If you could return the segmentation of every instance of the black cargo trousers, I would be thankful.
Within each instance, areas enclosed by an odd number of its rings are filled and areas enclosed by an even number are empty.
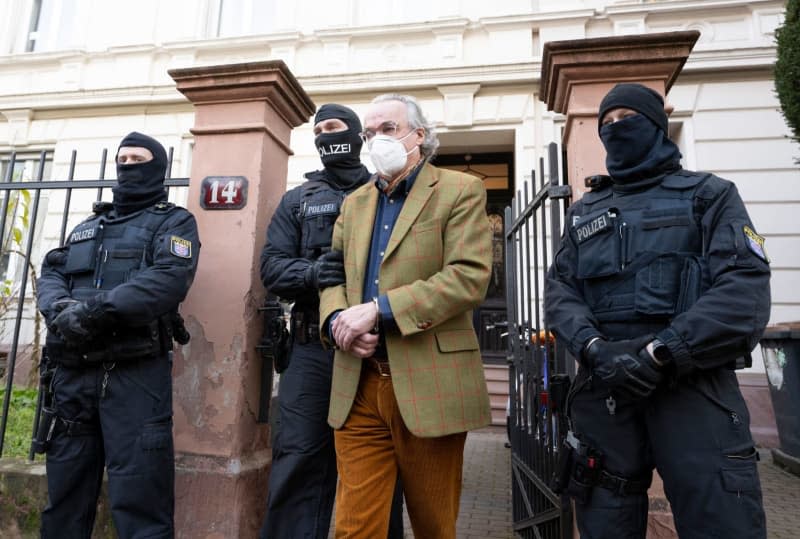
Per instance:
[[[57,366],[52,384],[56,422],[47,453],[46,465],[48,489],[48,502],[42,514],[42,537],[46,539],[90,538],[105,467],[108,475],[108,498],[117,536],[121,538],[170,538],[174,536],[174,457],[172,427],[172,353],[162,355],[138,360],[73,367]]]
[[[581,442],[598,451],[601,467],[612,475],[647,485],[655,466],[663,480],[665,492],[671,505],[678,534],[682,539],[715,537],[766,538],[766,529],[761,490],[756,464],[758,459],[749,428],[749,413],[739,387],[734,371],[723,367],[694,373],[671,384],[664,384],[647,400],[634,399],[610,389],[591,377],[585,367],[581,366],[572,389],[570,414],[574,431]],[[616,489],[600,486],[593,486],[586,503],[576,500],[577,523],[582,539],[615,538],[645,538],[648,512],[647,492],[626,492],[624,482],[616,482]]]

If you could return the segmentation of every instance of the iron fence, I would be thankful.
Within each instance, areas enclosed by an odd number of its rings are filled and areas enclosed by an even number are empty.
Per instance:
[[[5,388],[0,419],[0,457],[2,457],[9,414],[15,371],[24,347],[32,372],[37,375],[41,353],[41,344],[44,329],[35,305],[35,271],[41,264],[41,260],[34,260],[35,244],[39,229],[55,225],[51,219],[41,219],[40,202],[44,192],[64,192],[64,202],[59,212],[48,211],[49,216],[60,218],[58,245],[63,245],[71,216],[88,216],[91,208],[80,208],[72,212],[72,196],[74,191],[96,190],[95,201],[102,201],[104,190],[116,186],[116,180],[105,179],[108,156],[105,148],[101,155],[99,173],[97,179],[75,180],[77,151],[72,150],[66,179],[60,180],[45,179],[44,174],[50,151],[41,151],[36,168],[35,180],[13,181],[17,154],[13,151],[8,158],[5,175],[0,183],[0,206],[0,245],[6,271],[13,275],[3,283],[2,307],[5,312],[0,313],[0,342],[5,352],[5,359],[0,358],[0,378],[4,377]],[[172,178],[173,148],[169,148],[165,186],[168,191],[172,187],[185,187],[189,185],[189,178]],[[25,339],[20,337],[25,325],[24,315],[31,312]],[[33,433],[39,425],[32,425]],[[38,252],[40,259],[45,252]],[[33,459],[32,450],[28,458]],[[41,405],[41,392],[38,396]]]
[[[562,222],[571,193],[569,186],[560,184],[558,145],[551,143],[548,147],[548,174],[545,182],[545,160],[541,159],[539,165],[540,186],[531,199],[526,183],[505,212],[506,268],[508,319],[509,406],[508,431],[511,444],[513,524],[515,532],[523,538],[552,539],[572,538],[572,514],[570,504],[552,491],[551,484],[562,448],[566,422],[558,402],[575,370],[574,363],[556,344],[548,329],[543,312],[544,275],[551,262],[558,245]],[[533,170],[531,185],[537,189],[536,174]]]

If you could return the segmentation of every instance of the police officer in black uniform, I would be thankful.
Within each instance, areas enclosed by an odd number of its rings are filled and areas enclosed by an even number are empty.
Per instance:
[[[48,323],[47,351],[55,370],[51,388],[53,409],[49,410],[47,459],[48,501],[41,517],[42,538],[88,538],[91,534],[105,466],[108,476],[108,495],[116,533],[123,538],[165,538],[174,537],[174,462],[172,428],[172,340],[189,341],[176,309],[186,295],[195,273],[200,245],[195,220],[189,212],[168,202],[164,184],[168,157],[162,145],[150,137],[133,131],[122,140],[117,155],[117,186],[113,188],[113,203],[95,203],[95,214],[77,226],[69,236],[67,244],[46,254],[38,284],[38,306]]]
[[[610,176],[570,207],[561,246],[549,271],[546,287],[546,317],[559,340],[581,363],[568,398],[571,426],[560,486],[574,498],[581,538],[645,538],[648,513],[648,490],[654,466],[661,474],[680,538],[720,537],[761,538],[767,536],[757,466],[758,457],[749,429],[749,415],[733,369],[746,366],[768,320],[770,308],[769,259],[734,184],[714,175],[681,169],[679,149],[668,139],[663,100],[657,92],[638,84],[618,84],[603,98],[599,111],[599,134],[607,152],[606,164]]]
[[[336,104],[325,104],[319,108],[314,120],[315,145],[325,168],[305,174],[306,182],[284,194],[267,230],[267,240],[261,256],[261,275],[265,287],[280,297],[294,302],[291,315],[292,343],[287,366],[279,365],[282,370],[279,383],[279,427],[273,439],[273,454],[268,486],[267,513],[260,534],[261,539],[307,538],[327,538],[335,495],[337,473],[332,429],[327,424],[334,351],[324,349],[319,339],[319,289],[345,282],[342,253],[330,250],[333,227],[345,196],[368,181],[372,175],[360,161],[362,127],[357,115],[350,108]],[[398,484],[393,505],[389,533],[390,538],[403,538],[402,493]]]

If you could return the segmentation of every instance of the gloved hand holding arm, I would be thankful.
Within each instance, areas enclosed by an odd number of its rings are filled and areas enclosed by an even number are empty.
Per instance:
[[[306,270],[304,278],[306,286],[315,289],[322,289],[345,283],[344,259],[342,251],[329,251],[318,258],[310,264]]]

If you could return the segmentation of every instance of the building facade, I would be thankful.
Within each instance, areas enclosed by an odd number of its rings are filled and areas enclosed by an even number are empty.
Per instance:
[[[549,142],[560,141],[565,118],[549,111],[539,98],[542,46],[549,41],[695,29],[702,34],[667,100],[674,108],[670,118],[670,133],[681,149],[686,168],[711,171],[736,182],[759,233],[766,237],[773,270],[771,323],[800,319],[800,252],[796,247],[800,235],[792,216],[800,212],[800,146],[792,142],[773,89],[774,33],[783,20],[783,0],[504,0],[496,3],[473,0],[358,0],[281,2],[277,0],[140,0],[133,5],[119,0],[8,0],[0,5],[0,155],[5,179],[11,152],[19,160],[11,178],[33,178],[40,153],[46,150],[45,180],[66,178],[73,150],[77,151],[75,178],[113,177],[114,166],[101,167],[102,148],[113,155],[120,137],[132,130],[144,131],[174,148],[173,176],[189,176],[193,145],[193,108],[176,89],[168,71],[173,68],[282,59],[316,103],[340,102],[362,113],[373,96],[388,92],[413,93],[436,125],[442,143],[438,163],[472,171],[484,178],[490,194],[490,211],[502,232],[502,208],[528,184]],[[302,182],[302,173],[320,167],[310,123],[293,131],[287,188]],[[48,223],[60,219],[63,193],[42,194],[43,223],[36,227],[35,260],[58,243],[59,227]],[[71,225],[89,213],[95,190],[74,194],[71,207],[87,209],[71,216]],[[498,267],[495,297],[494,312],[502,309],[502,273]],[[18,273],[12,257],[1,267],[11,282]]]

